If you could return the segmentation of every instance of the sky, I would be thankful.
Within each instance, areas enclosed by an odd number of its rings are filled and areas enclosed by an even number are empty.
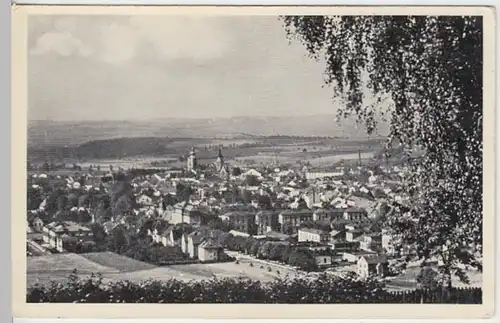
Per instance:
[[[64,120],[75,121],[98,120],[124,120],[166,118],[211,118],[241,116],[266,116],[332,114],[337,110],[332,102],[333,90],[322,87],[325,64],[309,59],[303,45],[295,42],[289,43],[281,21],[272,16],[243,16],[237,17],[193,16],[49,16],[30,16],[28,24],[28,116],[30,120]]]

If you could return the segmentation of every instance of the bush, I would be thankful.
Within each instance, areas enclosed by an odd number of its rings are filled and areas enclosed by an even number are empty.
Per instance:
[[[380,283],[371,280],[363,281],[358,281],[351,277],[344,279],[323,275],[317,279],[311,280],[295,278],[279,278],[272,282],[266,284],[259,281],[243,278],[228,278],[186,282],[174,279],[163,281],[150,280],[139,283],[134,283],[127,281],[112,282],[104,284],[101,277],[93,275],[89,278],[79,278],[75,271],[65,283],[53,283],[47,286],[37,285],[27,290],[27,302],[32,303],[48,302],[55,303],[296,303],[341,303],[382,302],[388,294]]]

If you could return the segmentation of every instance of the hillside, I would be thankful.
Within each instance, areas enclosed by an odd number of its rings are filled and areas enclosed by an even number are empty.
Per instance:
[[[366,137],[363,127],[356,127],[355,120],[343,120],[341,124],[336,123],[335,116],[331,115],[315,115],[313,116],[257,117],[240,117],[213,119],[155,119],[148,121],[87,121],[83,122],[57,121],[30,121],[28,125],[28,143],[29,147],[52,146],[72,146],[91,141],[121,138],[126,137],[176,137],[201,138],[225,137],[236,138],[252,138],[256,136],[286,135],[293,136],[319,136],[338,137],[361,138]],[[380,125],[380,133],[384,136],[387,132],[387,125]]]

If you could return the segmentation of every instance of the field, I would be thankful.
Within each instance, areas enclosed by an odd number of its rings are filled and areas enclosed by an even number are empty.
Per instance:
[[[181,167],[185,165],[184,160],[191,148],[195,147],[200,164],[211,164],[217,159],[219,145],[222,145],[223,153],[226,161],[236,166],[254,166],[266,164],[297,164],[307,159],[313,166],[329,166],[343,160],[358,159],[358,151],[363,159],[371,158],[380,148],[383,138],[348,139],[335,138],[277,137],[267,137],[219,139],[207,138],[124,138],[101,141],[93,141],[77,146],[70,147],[48,146],[41,146],[29,149],[30,162],[39,165],[48,159],[58,164],[63,163],[68,165],[77,164],[86,169],[91,165],[99,165],[103,168],[108,169],[110,165],[127,169],[134,167]]]
[[[62,254],[27,258],[27,283],[29,287],[36,283],[45,284],[53,280],[58,281],[65,280],[75,268],[83,276],[88,276],[93,273],[101,273],[105,281],[128,280],[138,282],[149,279],[166,280],[173,278],[185,281],[210,279],[214,277],[246,277],[263,281],[269,281],[280,275],[293,274],[279,267],[280,274],[277,273],[278,268],[273,268],[272,272],[268,272],[268,265],[263,268],[257,263],[252,268],[248,262],[243,260],[238,264],[233,262],[225,263],[180,265],[159,267],[141,262],[109,252],[91,253],[82,255],[70,254]]]

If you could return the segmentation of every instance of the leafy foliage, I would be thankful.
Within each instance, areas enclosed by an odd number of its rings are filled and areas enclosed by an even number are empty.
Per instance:
[[[409,158],[410,173],[405,180],[405,190],[411,197],[411,208],[407,216],[388,218],[398,237],[399,246],[410,245],[415,252],[414,258],[426,259],[436,257],[444,263],[439,269],[448,277],[449,284],[453,274],[466,280],[461,264],[481,268],[482,238],[482,129],[483,125],[482,100],[483,34],[481,17],[446,16],[353,16],[330,17],[315,16],[288,16],[282,18],[289,36],[302,42],[312,58],[326,61],[325,84],[333,88],[335,96],[343,99],[346,105],[339,110],[339,118],[355,114],[359,122],[365,124],[368,133],[374,132],[381,117],[391,123],[388,145],[399,144],[409,154],[417,148],[425,152],[418,163]],[[367,93],[372,96],[371,103]]]
[[[285,303],[289,304],[376,303],[437,303],[482,304],[482,289],[453,289],[451,293],[445,293],[441,290],[419,290],[411,292],[392,293],[385,291],[381,283],[370,279],[361,281],[349,276],[344,279],[323,275],[313,280],[285,277],[268,283],[242,278],[235,278],[213,279],[199,282],[193,281],[185,282],[174,279],[165,281],[149,280],[138,283],[123,281],[104,283],[101,275],[92,275],[87,278],[80,278],[75,270],[69,277],[67,281],[59,283],[53,282],[48,285],[37,285],[27,290],[27,303],[34,303],[156,303],[262,303],[274,304]]]
[[[88,303],[337,303],[382,302],[387,295],[381,284],[373,280],[359,281],[351,277],[344,280],[324,275],[318,279],[311,280],[285,277],[266,284],[254,280],[242,278],[230,278],[185,282],[173,279],[164,282],[152,280],[145,281],[138,284],[127,281],[104,283],[101,276],[97,275],[80,279],[75,271],[65,283],[53,283],[48,286],[37,285],[27,291],[27,301],[31,303],[48,302],[60,303],[65,302]]]

